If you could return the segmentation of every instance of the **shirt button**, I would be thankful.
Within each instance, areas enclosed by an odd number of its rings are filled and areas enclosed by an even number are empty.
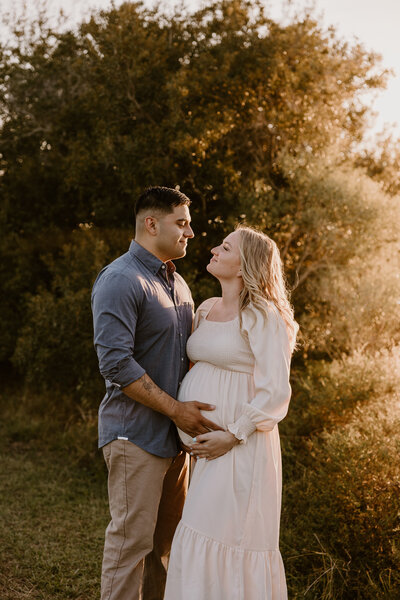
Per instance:
[[[182,356],[181,361],[184,361],[184,358]]]
[[[163,266],[160,268],[165,269],[166,268],[165,265],[161,265]]]

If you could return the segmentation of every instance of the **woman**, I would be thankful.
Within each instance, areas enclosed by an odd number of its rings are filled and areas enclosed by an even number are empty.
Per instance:
[[[187,344],[188,354],[194,365],[181,384],[179,401],[197,400],[210,402],[217,405],[212,418],[226,431],[214,431],[192,438],[181,432],[182,441],[191,448],[191,454],[197,458],[181,520],[176,531],[172,546],[164,600],[284,600],[287,596],[284,569],[278,545],[281,498],[281,454],[277,424],[287,413],[291,390],[289,383],[290,356],[295,344],[297,328],[285,289],[279,253],[275,243],[265,234],[247,227],[240,227],[227,236],[221,245],[212,250],[212,257],[207,269],[221,284],[222,298],[209,298],[198,307],[195,319],[195,329]]]

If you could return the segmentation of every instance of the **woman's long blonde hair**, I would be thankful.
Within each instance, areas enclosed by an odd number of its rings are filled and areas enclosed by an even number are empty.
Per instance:
[[[264,233],[251,227],[240,225],[235,229],[240,232],[239,246],[241,266],[241,272],[244,286],[240,294],[239,314],[241,323],[242,311],[250,304],[261,310],[267,319],[268,310],[265,301],[272,301],[286,324],[291,350],[295,349],[298,326],[295,320],[292,306],[291,306],[283,272],[279,250],[275,242]]]

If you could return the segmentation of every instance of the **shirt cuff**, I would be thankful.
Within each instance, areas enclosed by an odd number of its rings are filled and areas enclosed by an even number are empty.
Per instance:
[[[227,426],[228,431],[230,431],[241,443],[246,444],[249,436],[256,431],[256,426],[250,419],[247,415],[243,414],[236,422]]]
[[[129,357],[122,360],[117,364],[116,371],[112,376],[106,379],[116,388],[121,389],[126,387],[144,375],[146,371],[133,359],[133,358]]]

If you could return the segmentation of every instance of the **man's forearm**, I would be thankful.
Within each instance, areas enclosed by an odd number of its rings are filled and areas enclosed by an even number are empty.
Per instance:
[[[201,411],[211,411],[215,409],[214,405],[195,401],[183,402],[178,401],[158,387],[150,377],[145,373],[144,375],[122,389],[123,393],[134,400],[139,402],[169,417],[179,429],[192,436],[212,430],[222,430],[223,428],[203,416]]]
[[[179,403],[174,398],[157,386],[149,376],[145,373],[144,375],[132,383],[122,389],[123,393],[134,400],[139,402],[167,416],[173,420],[176,415],[179,405]]]

